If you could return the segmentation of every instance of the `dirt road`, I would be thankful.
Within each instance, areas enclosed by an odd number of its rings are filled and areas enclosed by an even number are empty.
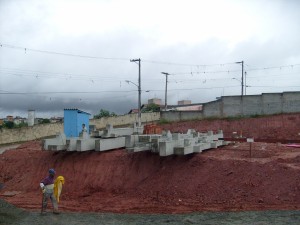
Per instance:
[[[7,203],[0,199],[0,225],[38,225],[42,224],[61,225],[81,225],[85,224],[92,225],[138,225],[142,224],[147,225],[188,225],[192,224],[211,225],[273,225],[299,225],[300,221],[300,211],[271,211],[237,212],[214,212],[183,214],[114,214],[104,213],[69,213],[65,212],[59,215],[55,215],[50,212],[43,216],[36,212],[25,211],[17,208]]]

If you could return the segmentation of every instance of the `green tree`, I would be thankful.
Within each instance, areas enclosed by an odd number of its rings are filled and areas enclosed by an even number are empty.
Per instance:
[[[8,121],[4,122],[4,127],[10,129],[14,128],[15,124],[13,123],[15,122]]]
[[[108,117],[117,116],[114,112],[110,112],[107,110],[101,109],[99,113],[99,114],[94,115],[94,119],[99,119],[103,117]]]
[[[143,109],[142,110],[143,113],[148,112],[159,112],[160,110],[160,106],[156,104],[152,103],[150,104],[149,104]]]
[[[16,128],[27,127],[28,125],[28,123],[23,122],[17,125],[15,125]]]
[[[43,119],[42,118],[40,122],[39,120],[39,123],[44,124],[50,123],[51,122],[50,119],[44,118]]]

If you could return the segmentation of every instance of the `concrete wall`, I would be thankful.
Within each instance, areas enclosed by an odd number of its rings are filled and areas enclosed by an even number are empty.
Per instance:
[[[268,115],[282,113],[287,113],[300,112],[300,92],[285,92],[281,93],[268,93],[260,95],[249,95],[241,97],[242,96],[224,96],[220,99],[216,101],[212,102],[205,103],[203,106],[203,112],[205,117],[208,117],[210,115],[220,117],[238,116],[261,115]]]
[[[33,140],[55,135],[60,132],[64,131],[63,123],[53,123],[49,124],[42,124],[36,125],[32,127],[25,127],[17,129],[4,129],[0,130],[0,144],[6,144],[26,141]],[[111,124],[115,126],[132,124],[138,121],[138,114],[129,114],[121,116],[114,117],[110,117],[98,119],[94,119],[90,120],[90,125],[95,125],[97,129],[105,128],[107,124]],[[142,113],[142,122],[145,123],[154,121],[158,121],[160,118],[160,112],[156,113]]]
[[[161,118],[163,118],[169,121],[169,122],[178,121],[191,120],[195,119],[195,120],[204,118],[203,117],[203,113],[198,111],[163,111],[161,113]]]
[[[222,109],[222,104],[223,104],[221,100],[216,100],[218,101],[214,101],[204,104],[202,108],[203,113],[204,117],[219,117],[220,115],[220,113]]]
[[[282,98],[282,112],[299,112],[300,104],[300,92],[287,92],[283,94]]]
[[[54,123],[52,124],[45,124],[35,125],[31,127],[25,127],[14,129],[2,129],[0,132],[0,144],[6,144],[11,143],[20,142],[38,139],[49,136],[55,135],[59,132],[63,132],[63,124],[61,123]]]
[[[203,104],[203,110],[196,112],[171,111],[165,112],[161,112],[161,117],[169,121],[191,120],[204,118],[215,117],[221,118],[222,117],[248,116],[253,115],[269,115],[281,113],[289,113],[300,112],[300,92],[285,92],[281,93],[268,93],[260,95],[234,96],[223,96],[219,99],[215,101],[210,102]]]
[[[127,114],[122,116],[112,117],[107,117],[99,119],[91,119],[90,121],[90,125],[95,125],[97,129],[105,128],[106,126],[106,124],[112,124],[113,126],[126,125],[136,123],[138,122],[138,115],[137,113],[135,114]],[[142,113],[141,116],[141,122],[144,123],[155,121],[158,121],[160,118],[160,113],[158,112],[154,112],[156,113]]]
[[[262,114],[273,114],[280,113],[284,112],[282,110],[283,97],[283,93],[265,93],[267,94],[262,94]]]

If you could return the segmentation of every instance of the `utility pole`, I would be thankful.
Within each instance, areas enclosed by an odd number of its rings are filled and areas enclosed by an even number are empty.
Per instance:
[[[140,58],[138,59],[133,59],[129,61],[132,62],[138,62],[139,70],[138,85],[138,127],[141,127],[141,60]]]
[[[168,76],[171,74],[164,72],[160,72],[166,76],[165,92],[165,111],[167,111],[167,90]]]
[[[244,61],[240,61],[242,62],[235,62],[238,64],[242,64],[242,71],[241,86],[241,96],[243,96],[244,86]]]
[[[246,81],[246,77],[247,73],[245,70],[245,95],[247,95],[246,92],[247,85]]]
[[[243,97],[244,83],[244,61],[242,61],[242,95]]]

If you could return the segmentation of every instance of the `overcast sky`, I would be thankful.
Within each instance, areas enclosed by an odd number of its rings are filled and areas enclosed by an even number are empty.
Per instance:
[[[180,100],[190,100],[194,103],[202,103],[215,100],[218,96],[241,95],[241,84],[242,66],[238,62],[244,61],[244,71],[246,71],[246,94],[251,95],[274,92],[300,91],[300,1],[294,0],[245,1],[241,0],[229,1],[219,0],[55,0],[0,0],[0,118],[9,115],[27,116],[27,109],[35,109],[37,117],[63,116],[63,108],[78,108],[94,115],[102,108],[118,114],[124,114],[138,105],[138,65],[129,59],[141,59],[141,78],[142,104],[153,98],[165,99],[165,76],[161,72],[168,72],[168,104],[175,104]],[[125,80],[133,82],[128,84]]]

